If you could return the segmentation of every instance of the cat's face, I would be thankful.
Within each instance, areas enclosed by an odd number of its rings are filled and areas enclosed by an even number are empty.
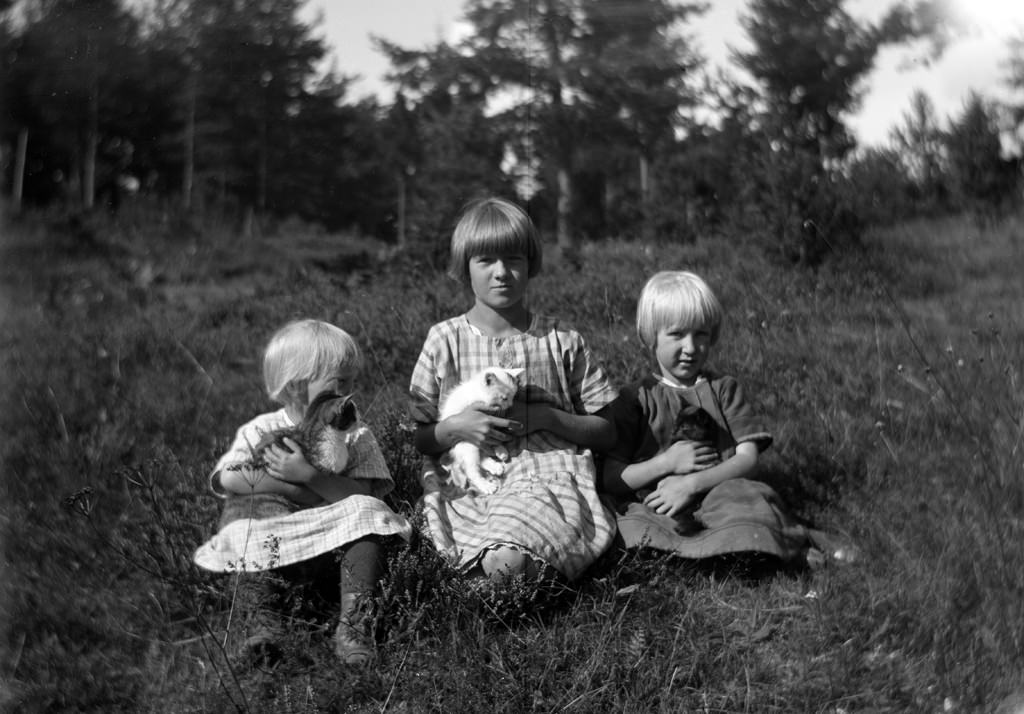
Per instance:
[[[485,393],[488,409],[496,411],[504,411],[511,406],[520,385],[519,380],[524,371],[520,368],[511,369],[491,367],[481,373],[478,377]]]
[[[317,396],[323,393],[331,393],[344,396],[351,395],[354,391],[357,374],[354,369],[344,367],[307,382],[305,396],[307,405],[311,405],[315,400]]]
[[[357,422],[357,414],[355,405],[349,396],[335,394],[328,392],[321,392],[313,401],[307,409],[304,419],[304,425],[325,425],[339,431],[347,431]]]
[[[700,407],[688,405],[677,414],[673,439],[677,440],[700,441],[709,441],[714,439],[715,422],[709,413]]]

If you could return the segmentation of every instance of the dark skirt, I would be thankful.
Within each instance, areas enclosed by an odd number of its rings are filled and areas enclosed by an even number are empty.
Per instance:
[[[789,562],[802,559],[813,545],[812,536],[814,532],[798,522],[788,511],[775,491],[765,483],[741,479],[733,479],[722,483],[710,490],[696,506],[672,517],[656,513],[650,507],[635,501],[619,501],[614,503],[618,528],[617,544],[627,548],[647,547],[673,553],[682,557],[696,559],[739,553],[765,553]]]

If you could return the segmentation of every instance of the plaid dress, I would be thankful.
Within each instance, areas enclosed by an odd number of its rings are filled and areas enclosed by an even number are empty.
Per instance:
[[[226,493],[220,483],[220,472],[229,467],[241,468],[249,481],[270,476],[250,465],[251,448],[268,432],[294,425],[284,410],[260,415],[240,428],[230,449],[221,457],[210,476],[211,490],[225,501],[218,532],[194,553],[194,562],[204,569],[217,572],[256,571],[268,570],[308,560],[371,534],[411,537],[411,526],[405,518],[393,512],[381,498],[392,490],[394,484],[373,433],[360,421],[347,437],[346,442],[349,453],[349,461],[343,475],[351,478],[368,480],[371,484],[371,495],[353,495],[336,502],[312,507],[303,507],[278,494],[237,495]]]
[[[468,494],[447,481],[447,474],[435,459],[426,459],[422,476],[424,494],[420,503],[425,519],[425,530],[439,552],[459,568],[471,569],[489,547],[511,546],[545,562],[571,580],[579,576],[610,544],[615,532],[614,516],[601,502],[596,491],[596,472],[591,452],[546,431],[535,431],[508,443],[510,458],[503,483],[495,495]],[[410,389],[412,418],[421,425],[438,421],[438,405],[460,381],[492,365],[525,369],[519,397],[577,414],[593,414],[611,402],[616,394],[579,333],[550,318],[534,315],[528,331],[502,339],[485,336],[462,315],[435,325],[430,330],[414,370]]]

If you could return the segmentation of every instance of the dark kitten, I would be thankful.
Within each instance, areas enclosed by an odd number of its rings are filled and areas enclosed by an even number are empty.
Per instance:
[[[717,426],[712,416],[705,410],[699,406],[687,405],[677,415],[672,436],[672,442],[687,441],[709,442],[715,446],[717,432]]]

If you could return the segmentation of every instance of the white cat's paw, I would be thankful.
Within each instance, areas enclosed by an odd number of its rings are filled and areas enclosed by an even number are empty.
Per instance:
[[[473,488],[484,495],[490,495],[495,493],[498,489],[499,485],[497,482],[484,478],[473,479]]]
[[[509,462],[510,456],[508,449],[504,445],[498,444],[493,448],[494,458],[489,460],[497,460],[503,462]]]
[[[492,477],[500,477],[504,475],[506,467],[506,464],[494,458],[488,457],[482,459],[480,465],[481,470]]]

